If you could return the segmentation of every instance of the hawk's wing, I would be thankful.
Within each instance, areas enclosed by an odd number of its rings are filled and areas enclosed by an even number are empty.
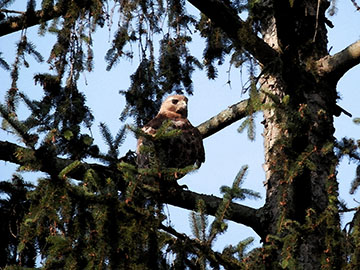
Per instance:
[[[183,118],[173,119],[169,119],[163,115],[158,115],[142,128],[144,132],[150,135],[155,135],[161,126],[166,122],[169,130],[174,129],[182,131],[179,134],[162,140],[151,141],[147,138],[142,137],[138,139],[137,154],[138,152],[138,167],[148,167],[150,162],[151,156],[147,153],[141,153],[141,146],[144,145],[153,147],[157,157],[162,167],[173,168],[183,168],[195,164],[199,167],[205,160],[204,148],[201,134],[197,128],[192,126],[188,120]]]

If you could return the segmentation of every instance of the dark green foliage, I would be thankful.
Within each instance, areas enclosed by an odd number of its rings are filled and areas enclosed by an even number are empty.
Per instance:
[[[190,55],[188,50],[186,47],[187,42],[191,42],[191,38],[188,36],[179,36],[175,39],[172,39],[167,36],[165,36],[161,43],[160,49],[159,70],[159,75],[160,79],[159,81],[163,91],[169,93],[174,92],[178,93],[182,93],[183,88],[188,94],[192,94],[192,84],[191,75],[194,70],[194,65],[201,69],[201,65],[197,59]]]
[[[36,61],[41,62],[44,60],[40,53],[35,50],[35,46],[30,42],[28,42],[26,35],[22,35],[20,40],[17,44],[17,50],[16,57],[11,69],[11,75],[12,81],[11,88],[7,91],[6,102],[9,111],[14,112],[16,111],[17,101],[18,95],[17,81],[19,77],[19,72],[21,65],[27,68],[29,67],[29,63],[27,61],[25,57],[28,54],[34,57]]]
[[[6,129],[13,132],[19,136],[21,137],[25,144],[32,148],[33,148],[38,139],[38,136],[34,134],[29,133],[29,130],[27,126],[22,122],[17,120],[15,114],[9,111],[6,107],[1,104],[0,105],[0,115],[3,117],[2,128]]]
[[[142,125],[154,117],[157,110],[164,95],[174,92],[192,94],[192,81],[191,76],[195,67],[201,67],[200,63],[194,56],[190,54],[187,45],[192,39],[188,34],[191,25],[196,23],[196,19],[186,14],[185,1],[121,1],[122,16],[119,20],[120,26],[115,34],[112,42],[112,46],[108,51],[105,58],[108,64],[107,69],[110,69],[121,60],[122,57],[129,58],[133,58],[133,51],[125,48],[131,48],[132,43],[138,42],[140,50],[140,62],[138,68],[131,77],[131,87],[126,91],[120,91],[125,95],[127,102],[127,106],[121,116],[121,120],[129,116],[134,117],[137,125]],[[159,60],[155,62],[155,49],[158,44],[154,44],[155,34],[160,34]],[[167,28],[163,26],[164,18],[168,21]]]
[[[84,126],[90,129],[93,119],[93,117],[89,109],[85,104],[85,98],[83,94],[79,92],[75,85],[68,85],[65,87],[61,87],[57,78],[48,74],[39,74],[35,76],[35,82],[39,82],[44,87],[44,97],[40,102],[36,101],[31,102],[29,99],[22,95],[26,103],[33,113],[25,122],[30,128],[37,128],[37,130],[46,134],[45,142],[56,142],[58,146],[58,153],[71,154],[73,158],[81,158],[89,152],[92,143],[92,139],[86,134],[81,134],[81,127]]]
[[[0,246],[0,268],[13,264],[20,263],[26,267],[34,267],[35,263],[36,251],[34,246],[26,245],[23,255],[19,257],[18,256],[17,248],[20,242],[20,227],[24,217],[28,211],[31,204],[27,197],[27,192],[35,187],[28,183],[24,182],[20,175],[14,175],[11,182],[4,181],[0,182],[0,217],[1,215],[0,230],[1,237]]]
[[[254,240],[254,238],[250,237],[239,242],[238,245],[234,246],[229,246],[224,249],[223,254],[225,255],[232,256],[236,256],[237,259],[241,261],[242,260],[246,258],[249,254],[247,254],[248,250],[253,242]]]
[[[201,65],[197,59],[190,55],[186,47],[186,43],[192,40],[186,36],[173,39],[166,35],[160,43],[160,54],[158,66],[152,59],[143,58],[134,74],[131,77],[131,87],[126,91],[119,91],[126,96],[127,106],[122,113],[121,119],[131,116],[134,117],[137,125],[143,125],[153,118],[160,107],[162,98],[167,94],[175,92],[180,94],[185,92],[192,95],[192,83],[191,76],[195,66],[201,68]]]
[[[224,198],[226,197],[232,200],[235,199],[243,200],[247,198],[257,199],[261,198],[260,194],[257,192],[247,189],[245,189],[241,188],[242,185],[245,179],[246,174],[248,169],[248,166],[243,166],[240,170],[236,176],[232,187],[231,188],[227,186],[222,186],[220,189],[223,194],[224,194]]]
[[[349,262],[350,262],[346,269],[355,269],[360,267],[359,254],[360,250],[360,215],[359,209],[357,209],[355,214],[350,224],[348,235],[347,248],[349,255]]]
[[[217,76],[217,71],[214,63],[216,60],[218,65],[222,65],[224,61],[226,55],[230,53],[231,49],[231,44],[220,28],[214,26],[210,19],[203,15],[202,15],[201,19],[197,27],[200,31],[202,37],[206,38],[206,48],[204,51],[204,63],[207,70],[207,76],[211,79],[215,79]]]
[[[43,87],[43,97],[33,101],[30,90],[25,93],[17,88],[22,67],[29,67],[28,55],[43,63],[43,57],[26,35],[25,28],[16,47],[16,56],[11,66],[0,56],[0,67],[10,71],[12,82],[6,95],[5,105],[0,104],[0,112],[5,130],[13,132],[28,148],[16,151],[15,155],[22,164],[20,170],[42,170],[48,174],[33,187],[15,175],[11,182],[0,182],[0,205],[1,217],[0,266],[9,269],[22,269],[35,266],[35,257],[42,259],[42,269],[266,269],[296,269],[298,265],[297,257],[307,236],[325,235],[322,267],[340,267],[346,254],[349,269],[359,269],[359,209],[348,209],[339,202],[335,168],[330,167],[326,187],[327,208],[320,214],[309,203],[307,176],[318,171],[314,157],[324,157],[334,150],[333,141],[324,142],[319,148],[307,142],[307,134],[316,128],[303,92],[313,95],[307,88],[317,90],[308,80],[312,79],[296,72],[299,78],[283,76],[288,86],[281,98],[269,92],[259,94],[259,77],[274,73],[266,65],[260,75],[255,60],[240,47],[234,47],[225,32],[202,13],[196,17],[188,14],[185,0],[126,0],[122,1],[84,0],[42,0],[41,4],[42,14],[49,14],[57,9],[63,15],[49,23],[41,18],[39,34],[55,34],[56,39],[47,61],[51,74],[44,73],[35,75],[35,82]],[[119,120],[130,117],[141,127],[156,115],[164,96],[173,93],[193,94],[192,77],[195,68],[205,68],[208,78],[217,78],[217,67],[229,60],[229,68],[245,68],[250,77],[241,90],[250,94],[246,118],[238,131],[247,129],[249,139],[255,138],[254,116],[257,111],[272,109],[279,126],[286,136],[275,142],[268,153],[275,156],[272,170],[284,173],[278,178],[277,203],[272,210],[279,213],[277,224],[271,224],[277,231],[277,235],[267,235],[264,247],[247,252],[252,239],[247,238],[236,245],[225,247],[221,253],[212,249],[216,238],[227,230],[227,221],[233,201],[259,197],[258,193],[241,187],[248,167],[241,168],[231,187],[221,186],[222,200],[211,223],[207,216],[205,202],[199,200],[196,212],[191,213],[190,218],[194,239],[164,225],[166,219],[162,203],[163,193],[181,192],[175,178],[194,170],[193,166],[182,168],[169,168],[159,163],[161,152],[146,144],[142,150],[153,158],[148,168],[138,168],[133,153],[129,152],[125,157],[118,157],[127,130],[122,126],[114,137],[105,122],[100,124],[100,131],[108,148],[104,155],[94,143],[90,131],[94,118],[78,83],[82,74],[93,69],[92,33],[106,25],[114,33],[110,47],[105,56],[107,70],[114,69],[123,58],[139,62],[127,90],[120,91],[128,102]],[[259,34],[264,18],[273,14],[266,1],[219,1],[236,14],[247,11],[246,25]],[[352,139],[344,139],[336,143],[336,159],[347,156],[358,165],[351,191],[353,194],[360,184],[360,165],[359,142]],[[205,43],[202,63],[188,50],[194,31],[199,31]],[[337,218],[339,205],[343,211],[356,211],[346,233],[341,232]],[[168,131],[166,123],[152,139],[156,144],[179,134],[176,130]],[[36,1],[30,0],[26,4],[26,22],[30,22],[36,13]],[[293,201],[301,202],[298,216],[291,216],[290,211]],[[106,169],[81,163],[86,158],[94,158]],[[26,104],[29,115],[18,115],[19,103]],[[0,0],[0,9],[7,8],[14,0]],[[72,159],[61,168],[58,157]],[[149,136],[136,127],[131,129],[139,136]],[[4,21],[8,14],[1,10],[0,21]],[[284,1],[291,5],[311,1]],[[239,32],[240,43],[249,37]],[[303,192],[300,196],[290,188],[294,187]],[[286,54],[293,50],[292,46],[283,48]],[[274,104],[264,105],[264,96]],[[335,12],[335,1],[332,1],[331,15]],[[273,255],[281,259],[275,262],[270,260]],[[289,75],[294,71],[290,69],[282,75]],[[308,9],[310,21],[313,9]],[[76,182],[70,177],[77,173]],[[310,31],[300,31],[302,36]]]
[[[197,211],[190,214],[190,218],[189,219],[192,226],[191,225],[192,232],[195,237],[201,241],[205,242],[207,238],[207,232],[206,232],[208,224],[208,219],[206,213],[205,205],[204,201],[200,200],[197,203]]]
[[[249,103],[247,107],[248,115],[246,118],[238,128],[238,132],[240,133],[247,129],[247,133],[248,137],[251,141],[255,141],[255,131],[256,129],[255,124],[255,120],[254,122],[256,112],[258,112],[263,107],[260,95],[257,89],[256,85],[257,81],[254,77],[251,77],[249,96],[250,96]]]
[[[65,176],[77,167],[74,163],[59,173],[59,178],[45,179],[40,179],[35,191],[30,192],[31,207],[29,212],[26,216],[21,229],[21,237],[22,241],[18,248],[20,256],[26,253],[26,247],[35,245],[39,250],[44,261],[44,269],[162,269],[162,265],[166,265],[159,249],[162,247],[161,232],[156,231],[164,217],[161,213],[161,209],[150,204],[140,207],[126,200],[126,196],[123,196],[115,182],[110,178],[104,179],[98,176],[95,171],[87,171],[82,184],[77,185]],[[133,195],[132,199],[138,202]]]
[[[108,152],[106,156],[104,156],[104,160],[109,159],[111,160],[107,160],[111,163],[115,163],[118,159],[119,152],[118,151],[119,147],[121,146],[125,139],[126,131],[126,126],[124,126],[120,129],[119,130],[115,137],[116,138],[113,138],[110,132],[110,131],[105,123],[100,123],[100,130],[103,136],[104,140],[108,146],[109,148]]]
[[[63,11],[64,17],[53,22],[49,27],[44,21],[41,26],[42,35],[49,31],[57,36],[48,61],[55,74],[37,74],[33,79],[43,87],[44,95],[39,101],[17,90],[20,65],[28,65],[24,55],[31,54],[40,62],[42,58],[24,36],[18,46],[18,54],[12,69],[13,84],[8,94],[7,107],[1,105],[1,113],[6,122],[5,128],[16,132],[33,150],[19,152],[17,157],[26,163],[25,169],[36,169],[42,165],[50,170],[56,167],[56,155],[69,156],[75,161],[56,171],[48,171],[49,177],[40,179],[35,189],[29,194],[27,202],[31,206],[22,224],[17,254],[25,258],[31,249],[41,255],[44,269],[168,269],[164,251],[164,247],[170,236],[158,230],[165,217],[162,213],[162,205],[152,199],[158,197],[159,189],[148,181],[144,182],[133,163],[133,158],[119,160],[119,148],[125,138],[125,126],[113,137],[104,122],[99,126],[109,150],[107,154],[100,154],[98,149],[92,143],[92,138],[83,132],[84,127],[90,129],[94,117],[85,103],[85,97],[77,87],[77,81],[83,71],[92,69],[92,47],[91,34],[97,25],[104,26],[109,14],[105,14],[101,1],[41,1],[43,12],[51,12],[55,7]],[[158,110],[163,96],[174,91],[192,93],[191,76],[195,66],[201,67],[199,63],[187,50],[187,44],[192,39],[182,32],[195,20],[185,14],[184,2],[121,1],[123,16],[110,49],[105,57],[110,70],[124,56],[132,58],[132,52],[124,49],[132,42],[140,42],[143,55],[139,67],[131,78],[132,83],[128,91],[124,91],[128,104],[122,116],[135,116],[137,124],[142,124],[152,118]],[[68,176],[82,165],[79,160],[89,156],[98,158],[112,166],[118,164],[119,173],[112,178],[106,177],[92,169],[88,170],[80,183],[74,183]],[[154,53],[153,34],[162,32],[163,13],[168,6],[169,34],[164,34],[161,42],[159,63],[155,62]],[[17,118],[16,111],[18,102],[26,104],[31,114],[23,120]],[[28,14],[34,11],[34,1],[28,1]],[[176,168],[165,173],[170,176],[179,173]],[[136,10],[140,16],[133,16]],[[180,69],[181,76],[175,76]],[[131,22],[135,19],[136,28]],[[88,50],[83,49],[85,43]]]
[[[123,49],[126,44],[130,41],[131,37],[129,36],[126,28],[123,27],[118,29],[116,35],[115,33],[114,39],[112,44],[112,48],[109,49],[106,54],[105,59],[108,63],[107,70],[110,70],[116,64],[120,61],[121,57],[126,56],[130,58],[132,58],[133,57],[131,52],[124,52]]]
[[[260,195],[256,192],[240,187],[243,183],[248,166],[243,166],[235,178],[232,187],[224,186],[221,187],[221,192],[224,194],[222,203],[219,206],[215,215],[215,218],[208,228],[208,218],[207,216],[204,202],[200,200],[197,204],[197,211],[190,214],[190,220],[192,231],[195,237],[201,244],[197,247],[193,248],[193,252],[199,257],[195,262],[197,269],[208,269],[207,266],[210,265],[214,269],[221,269],[218,267],[222,266],[228,269],[242,269],[246,266],[241,261],[247,257],[246,248],[252,243],[253,239],[249,238],[239,242],[239,243],[236,247],[230,246],[225,247],[221,254],[214,254],[209,251],[217,236],[223,233],[227,230],[227,226],[226,217],[228,212],[231,211],[230,207],[230,203],[235,199],[243,200],[247,198],[260,198]]]
[[[160,107],[163,95],[157,83],[157,77],[156,72],[154,68],[154,62],[146,59],[143,59],[135,73],[131,77],[131,84],[130,88],[126,91],[121,91],[120,93],[124,94],[126,98],[127,104],[121,116],[121,120],[123,120],[127,117],[131,116],[135,117],[135,121],[137,125],[142,126],[152,119],[156,114]]]

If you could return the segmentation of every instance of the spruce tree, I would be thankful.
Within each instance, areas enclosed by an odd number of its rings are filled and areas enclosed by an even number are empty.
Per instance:
[[[14,173],[13,180],[0,182],[1,244],[0,267],[6,269],[248,269],[359,269],[360,231],[360,208],[349,209],[340,199],[337,167],[342,157],[348,157],[358,166],[350,193],[355,194],[360,182],[360,146],[356,138],[334,139],[334,117],[351,114],[337,104],[340,94],[336,84],[346,72],[360,63],[360,40],[333,54],[328,47],[327,35],[333,26],[331,19],[337,8],[337,1],[321,0],[250,1],[232,0],[176,0],[74,1],[28,0],[22,12],[13,8],[19,1],[0,0],[0,37],[4,43],[7,35],[20,31],[14,59],[9,64],[0,51],[0,69],[12,79],[10,85],[1,86],[6,92],[0,106],[2,129],[12,134],[18,143],[0,140],[0,159],[18,165],[18,170],[44,173],[33,186]],[[198,126],[204,139],[237,121],[243,119],[238,131],[247,130],[249,139],[254,139],[255,113],[263,114],[265,202],[259,210],[238,202],[247,198],[259,198],[259,193],[243,187],[247,166],[242,166],[231,187],[220,185],[222,197],[197,193],[177,184],[175,175],[189,173],[192,168],[137,168],[135,152],[130,150],[122,157],[119,153],[127,134],[142,135],[140,127],[155,116],[163,97],[171,93],[194,94],[193,71],[203,69],[209,80],[216,79],[220,66],[226,63],[232,68],[247,68],[248,82],[242,89],[249,97],[231,106]],[[86,91],[79,88],[79,80],[84,73],[94,70],[94,37],[98,31],[114,30],[109,51],[104,55],[107,70],[114,70],[119,62],[127,58],[137,62],[137,68],[130,77],[128,89],[119,91],[127,100],[119,119],[124,123],[117,132],[109,129],[107,123],[101,123],[98,129],[107,147],[103,149],[94,143],[92,129],[95,116],[86,101]],[[214,239],[226,232],[229,220],[251,227],[262,240],[262,246],[249,251],[253,238],[239,238],[237,246],[226,246],[222,251],[214,250]],[[166,222],[165,203],[193,211],[189,217],[193,235],[181,234]],[[37,50],[36,39],[30,40],[28,29],[37,26],[39,35],[56,37],[48,56]],[[34,80],[24,88],[19,85],[22,68],[30,68],[33,60],[47,66],[47,72],[34,71]],[[197,33],[204,42],[202,60],[192,52],[189,45]],[[353,216],[345,228],[341,228],[340,217],[341,212],[352,212]],[[31,83],[39,84],[43,90],[41,97],[34,99],[31,94]],[[159,139],[177,136],[177,132],[166,132],[166,126],[155,136]],[[24,117],[19,111],[24,104],[30,113]],[[354,11],[359,10],[359,2],[351,0]],[[133,119],[134,125],[125,125],[127,119]],[[194,14],[190,14],[190,5],[196,8]]]

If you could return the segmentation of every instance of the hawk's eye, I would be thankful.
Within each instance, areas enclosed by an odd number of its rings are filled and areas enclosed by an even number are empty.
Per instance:
[[[172,102],[175,106],[177,104],[179,100],[175,99],[173,99]]]

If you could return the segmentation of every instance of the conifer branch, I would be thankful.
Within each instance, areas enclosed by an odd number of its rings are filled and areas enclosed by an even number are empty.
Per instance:
[[[3,22],[0,23],[0,37],[10,34],[28,27],[34,26],[61,16],[65,14],[66,9],[62,9],[54,5],[53,9],[49,10],[45,12],[42,10],[38,10],[31,14],[25,12],[21,15],[17,16],[12,16]]]
[[[204,200],[206,212],[209,215],[215,215],[218,208],[222,201],[222,199],[212,195],[201,194],[187,190],[178,189],[174,192],[163,193],[162,202],[190,210],[196,210],[198,200]],[[263,230],[261,226],[260,219],[262,212],[261,207],[260,209],[256,209],[232,202],[229,208],[230,210],[225,219],[227,219],[250,227],[261,236],[263,235]],[[113,172],[115,170],[99,164],[92,164],[81,162],[76,167],[67,174],[67,177],[79,180],[84,180],[84,174],[90,169],[95,170],[99,176],[112,178],[119,172]],[[74,160],[55,157],[52,158],[48,157],[43,157],[38,159],[41,162],[39,170],[52,175],[58,175],[63,169],[72,164]],[[6,161],[20,165],[25,165],[25,163],[16,157],[16,152],[28,149],[6,141],[0,141],[0,160]]]
[[[220,112],[220,113],[206,121],[197,126],[204,139],[226,127],[235,122],[245,117],[249,114],[247,107],[249,103],[249,100],[244,100],[230,106],[226,109]]]
[[[226,1],[214,0],[209,0],[205,1],[201,0],[189,0],[190,3],[203,13],[225,32],[232,41],[235,47],[240,51],[246,50],[258,60],[262,65],[266,66],[275,62],[274,60],[278,58],[278,53],[260,38],[252,29],[250,24],[248,24],[241,19],[233,8],[226,4]]]
[[[239,269],[241,266],[241,262],[240,262],[236,260],[228,254],[222,254],[218,252],[214,251],[207,245],[205,245],[200,242],[195,240],[188,237],[184,234],[177,232],[174,228],[160,224],[159,228],[164,231],[168,233],[185,242],[190,243],[192,247],[192,251],[197,254],[197,250],[201,251],[205,251],[204,254],[206,254],[206,259],[207,259],[211,262],[215,262],[215,266],[218,263],[222,265],[227,269]]]
[[[40,157],[41,151],[38,150],[37,156],[40,162],[41,162],[39,170],[40,171],[51,174],[58,174],[65,168],[75,162],[74,160],[62,158],[54,157],[52,158],[48,156]],[[26,162],[20,160],[16,157],[16,153],[23,151],[29,150],[29,149],[7,141],[0,141],[0,160],[20,165],[26,165]],[[84,178],[84,174],[90,169],[94,170],[100,175],[108,177],[112,176],[115,172],[105,166],[97,164],[91,164],[83,162],[77,166],[76,169],[72,170],[67,176],[74,179],[81,180]]]
[[[222,199],[212,195],[200,194],[192,191],[186,190],[182,190],[176,192],[164,194],[165,195],[164,202],[175,206],[190,210],[196,210],[198,200],[203,200],[205,204],[206,214],[214,216],[223,200]],[[231,202],[229,206],[229,211],[226,216],[226,219],[251,227],[253,230],[261,236],[263,235],[263,230],[260,223],[261,209],[256,209],[243,205]]]
[[[360,40],[358,40],[341,51],[331,56],[330,55],[326,56],[321,59],[317,61],[317,71],[319,75],[328,77],[336,80],[336,82],[349,70],[360,63]]]

